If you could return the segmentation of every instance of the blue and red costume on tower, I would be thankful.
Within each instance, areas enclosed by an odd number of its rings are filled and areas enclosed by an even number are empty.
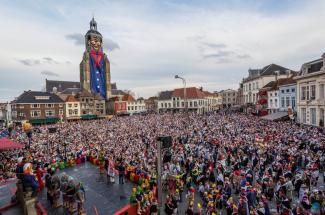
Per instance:
[[[90,50],[90,59],[89,63],[90,73],[90,85],[91,91],[95,94],[99,95],[104,98],[106,98],[106,85],[105,62],[104,53],[101,51]]]

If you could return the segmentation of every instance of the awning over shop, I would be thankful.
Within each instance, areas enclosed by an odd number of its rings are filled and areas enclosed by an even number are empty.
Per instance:
[[[55,123],[59,121],[59,118],[51,117],[53,118],[39,118],[31,119],[30,118],[29,123],[34,124],[42,124],[51,123]]]
[[[275,113],[274,113],[261,117],[261,119],[269,120],[274,121],[280,120],[286,117],[288,117],[288,113],[286,112],[277,112]]]
[[[97,119],[97,115],[93,114],[84,114],[86,115],[82,115],[81,118],[82,119],[86,120]]]
[[[65,119],[69,120],[80,120],[82,118],[80,117],[69,117]]]
[[[14,149],[18,149],[23,148],[23,145],[15,142],[7,138],[0,138],[0,151],[10,150]]]

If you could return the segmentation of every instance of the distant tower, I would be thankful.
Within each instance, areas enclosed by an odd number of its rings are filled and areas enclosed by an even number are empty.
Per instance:
[[[84,53],[83,58],[80,64],[80,81],[82,89],[95,94],[99,95],[107,100],[111,94],[110,71],[110,63],[106,55],[103,51],[102,45],[103,43],[102,36],[97,30],[97,23],[93,17],[90,23],[90,28],[85,36],[85,47],[86,49]]]

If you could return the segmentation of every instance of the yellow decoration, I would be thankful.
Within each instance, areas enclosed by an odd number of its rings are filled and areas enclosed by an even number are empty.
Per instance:
[[[26,132],[32,129],[30,128],[32,127],[30,123],[27,121],[23,123],[23,128],[24,132]]]

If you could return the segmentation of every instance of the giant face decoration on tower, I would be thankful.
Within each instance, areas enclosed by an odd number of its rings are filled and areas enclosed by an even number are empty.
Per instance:
[[[94,35],[90,36],[90,37],[88,41],[88,45],[90,46],[91,50],[100,51],[102,51],[102,40],[99,36]]]

